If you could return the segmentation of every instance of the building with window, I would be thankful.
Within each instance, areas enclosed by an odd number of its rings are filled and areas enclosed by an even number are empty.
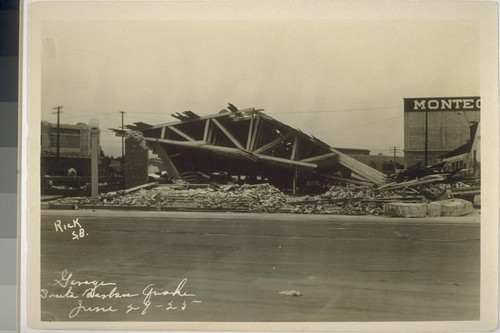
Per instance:
[[[440,162],[440,158],[471,141],[471,126],[480,121],[481,97],[431,97],[433,98],[404,98],[404,146],[405,166],[409,167],[417,165],[433,165]]]
[[[60,124],[58,129],[57,124],[42,121],[41,126],[41,169],[42,175],[66,175],[68,169],[72,168],[75,169],[78,175],[85,176],[90,175],[91,145],[90,129],[88,125],[83,123],[79,123],[75,125],[64,124]]]
[[[480,176],[480,123],[473,123],[470,128],[470,140],[465,144],[446,154],[441,156],[441,160],[444,164],[444,170],[449,172],[453,171],[467,169],[469,174],[476,176]]]

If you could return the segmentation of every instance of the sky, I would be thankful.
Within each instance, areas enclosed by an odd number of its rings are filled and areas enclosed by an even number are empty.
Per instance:
[[[61,123],[73,124],[97,117],[101,124],[101,144],[106,154],[117,156],[121,153],[121,140],[107,129],[121,126],[121,111],[125,112],[125,125],[139,121],[154,124],[176,121],[170,114],[190,110],[200,115],[217,113],[230,102],[240,108],[257,107],[273,117],[318,138],[334,147],[370,149],[372,154],[383,153],[391,156],[393,145],[403,150],[403,97],[480,96],[480,43],[478,26],[474,21],[450,19],[367,19],[353,14],[348,18],[264,19],[257,17],[253,19],[153,19],[48,20],[43,22],[41,33],[42,56],[41,107],[42,120],[56,122],[53,107],[62,105]]]

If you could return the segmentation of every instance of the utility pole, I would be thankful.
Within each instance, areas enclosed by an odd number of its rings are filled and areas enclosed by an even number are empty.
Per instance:
[[[397,169],[396,165],[397,166],[396,160],[397,156],[396,154],[400,149],[400,148],[396,146],[392,146],[388,148],[393,152],[393,161],[394,171],[395,173]]]
[[[91,137],[91,197],[93,202],[97,204],[98,198],[98,186],[99,182],[98,173],[98,153],[99,149],[98,145],[99,131],[99,127],[100,125],[98,119],[93,118],[89,121],[89,125]]]
[[[53,110],[57,110],[58,111],[51,113],[53,114],[57,114],[57,123],[56,142],[56,167],[58,172],[59,166],[60,146],[60,113],[62,113],[61,108],[62,110],[63,106],[58,106],[53,108]]]
[[[124,160],[125,156],[124,141],[125,132],[124,131],[124,116],[125,112],[123,111],[119,111],[120,114],[121,112],[121,131],[122,129],[121,138],[121,151],[122,149],[121,158],[121,165],[122,185],[123,190],[125,186],[124,171]]]
[[[426,109],[425,114],[425,140],[424,163],[424,167],[426,167],[428,163],[428,112]]]
[[[393,151],[394,155],[394,171],[396,171],[396,146],[392,147],[395,149]]]
[[[467,125],[468,125],[470,128],[471,124],[466,114],[466,111],[463,111],[464,116],[466,120]]]

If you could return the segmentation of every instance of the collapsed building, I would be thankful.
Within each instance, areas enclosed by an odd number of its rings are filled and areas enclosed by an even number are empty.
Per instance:
[[[173,114],[177,121],[156,125],[152,125],[141,122],[126,126],[128,129],[140,132],[149,146],[162,160],[169,176],[174,179],[182,179],[183,175],[197,173],[206,175],[223,172],[241,183],[249,183],[264,182],[269,183],[283,191],[292,192],[303,191],[335,181],[340,181],[360,185],[383,184],[386,180],[386,176],[373,168],[352,158],[315,137],[287,125],[254,108],[240,109],[229,103],[229,107],[215,114],[200,116],[191,111]]]
[[[126,147],[124,176],[126,189],[100,194],[99,198],[60,198],[45,204],[48,209],[92,209],[101,208],[170,211],[215,211],[314,214],[380,215],[395,217],[458,216],[472,214],[475,198],[480,192],[477,178],[468,180],[457,178],[455,173],[446,174],[430,168],[404,170],[386,179],[386,175],[316,138],[281,122],[254,108],[239,110],[230,103],[228,108],[216,114],[200,116],[191,111],[173,114],[177,121],[156,125],[139,122],[127,126],[127,130],[113,129],[117,135],[124,136]],[[147,167],[149,158],[148,147],[160,157],[162,166],[171,182],[160,182],[158,178],[148,183]],[[292,195],[300,192],[307,195]]]

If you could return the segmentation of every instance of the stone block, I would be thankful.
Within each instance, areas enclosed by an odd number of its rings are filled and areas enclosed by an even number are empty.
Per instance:
[[[437,217],[441,216],[441,206],[439,203],[433,202],[428,204],[427,205],[427,215],[430,217]]]
[[[476,208],[480,208],[481,206],[481,195],[475,195],[473,202],[473,207]]]
[[[384,205],[384,215],[390,217],[404,217],[413,218],[422,217],[426,217],[427,213],[427,205],[424,203],[388,203]]]
[[[471,202],[466,200],[454,198],[454,199],[433,202],[441,206],[441,216],[460,216],[467,215],[473,212],[473,206]]]

